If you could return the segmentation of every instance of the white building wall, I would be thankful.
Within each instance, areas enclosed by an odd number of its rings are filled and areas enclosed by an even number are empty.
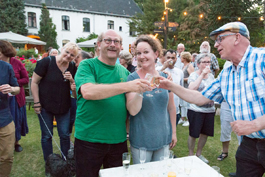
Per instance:
[[[99,34],[107,30],[108,24],[108,20],[114,21],[114,30],[123,37],[123,47],[125,51],[129,51],[129,45],[137,38],[129,36],[129,31],[128,18],[103,15],[92,14],[80,12],[76,12],[57,10],[49,9],[50,16],[53,22],[56,26],[57,36],[57,43],[61,49],[63,40],[68,40],[72,42],[76,42],[76,38],[82,37],[86,37],[92,33]],[[25,6],[26,23],[28,24],[28,12],[36,12],[37,28],[28,27],[28,33],[32,33],[37,35],[40,27],[40,22],[41,8],[38,8]],[[62,30],[62,16],[64,15],[69,16],[70,26],[70,31]],[[90,32],[83,32],[83,18],[90,18]],[[120,26],[122,27],[122,31],[118,31]]]

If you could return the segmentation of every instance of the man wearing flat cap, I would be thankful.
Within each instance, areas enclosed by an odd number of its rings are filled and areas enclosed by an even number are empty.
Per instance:
[[[232,62],[232,65],[222,70],[218,77],[214,80],[212,84],[201,93],[193,90],[189,90],[177,85],[170,81],[162,78],[160,82],[160,87],[172,91],[182,99],[193,104],[202,105],[206,104],[212,100],[220,103],[224,100],[228,103],[233,115],[234,122],[231,123],[232,129],[236,134],[243,137],[242,141],[236,153],[236,165],[237,169],[236,174],[237,177],[262,177],[265,171],[265,88],[265,49],[252,47],[249,40],[250,38],[249,32],[245,24],[238,22],[230,22],[210,33],[210,37],[216,41],[214,47],[217,48],[221,58]]]

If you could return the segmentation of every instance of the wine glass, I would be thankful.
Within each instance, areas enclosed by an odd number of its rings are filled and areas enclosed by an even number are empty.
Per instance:
[[[146,159],[146,148],[142,147],[140,149],[139,147],[140,153],[140,163],[142,164],[145,163]],[[144,169],[142,166],[141,164],[141,170],[142,169]]]
[[[153,80],[155,87],[156,85],[157,91],[156,89],[155,93],[161,93],[162,91],[158,88],[160,84],[160,80],[159,76],[154,76],[156,77],[152,77],[155,78]]]
[[[164,147],[164,159],[167,160],[168,160],[170,155],[169,147],[170,146],[166,145],[162,147]]]
[[[145,76],[145,79],[148,80],[152,88],[154,86],[153,79],[154,79],[153,75],[149,74],[148,72]],[[149,97],[153,97],[153,95],[149,93],[147,93],[146,96]]]
[[[67,68],[63,73],[63,78],[64,76],[64,75],[68,70]],[[68,79],[64,78],[64,82],[67,82],[67,80]]]
[[[123,168],[125,169],[126,173],[127,174],[128,174],[128,170],[130,163],[130,157],[131,157],[129,153],[127,152],[126,152],[122,154],[122,158]]]

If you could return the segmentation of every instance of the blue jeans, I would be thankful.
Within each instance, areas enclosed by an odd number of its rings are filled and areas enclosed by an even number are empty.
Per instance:
[[[76,99],[75,98],[71,98],[71,102],[70,115],[70,123],[69,132],[71,135],[73,127],[76,117],[76,108],[77,110]]]
[[[44,158],[45,162],[46,161],[48,156],[53,153],[52,141],[52,137],[49,132],[50,131],[53,136],[53,121],[54,115],[55,117],[57,122],[57,126],[58,132],[60,139],[60,144],[62,152],[65,156],[67,156],[69,148],[70,148],[69,126],[70,124],[70,112],[68,111],[67,113],[60,115],[55,115],[51,113],[46,111],[44,108],[42,108],[41,113],[42,116],[49,129],[49,131],[48,130],[40,116],[41,115],[38,115],[41,129],[42,136],[41,141]]]
[[[99,175],[99,171],[103,163],[103,168],[108,168],[122,166],[122,155],[124,152],[128,152],[127,145],[127,141],[121,143],[115,144],[111,144],[93,143],[85,141],[80,140],[76,138],[75,139],[75,146],[74,146],[76,165],[76,177],[98,177]]]
[[[265,171],[265,139],[260,140],[254,139],[249,138],[243,135],[243,139],[236,153],[236,168],[237,166],[236,175],[238,177],[262,177]]]

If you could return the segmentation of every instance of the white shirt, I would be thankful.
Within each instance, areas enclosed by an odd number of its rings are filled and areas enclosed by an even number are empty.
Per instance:
[[[181,61],[181,59],[180,55],[177,55],[177,60],[174,66],[175,67],[181,69],[182,69],[184,65]]]

